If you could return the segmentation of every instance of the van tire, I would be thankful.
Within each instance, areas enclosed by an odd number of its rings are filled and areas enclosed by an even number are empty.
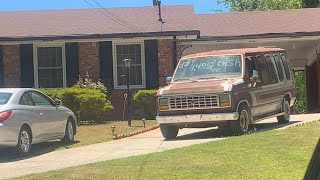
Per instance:
[[[177,137],[179,130],[179,128],[174,126],[160,125],[160,129],[162,134],[165,139],[173,139]]]
[[[283,124],[288,123],[290,120],[290,113],[291,113],[289,100],[286,98],[285,98],[282,105],[283,110],[284,114],[285,115],[277,116],[278,123]]]
[[[241,135],[249,132],[251,125],[251,112],[249,108],[245,105],[241,105],[238,110],[239,116],[237,120],[229,121],[229,124],[230,128],[234,134],[235,135]]]

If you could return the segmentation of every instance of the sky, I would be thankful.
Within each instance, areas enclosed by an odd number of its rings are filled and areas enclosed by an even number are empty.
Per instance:
[[[87,1],[93,5],[98,6],[91,0],[1,0],[0,11],[9,11],[32,10],[37,10],[60,9],[71,9],[88,8],[92,8],[84,1]],[[210,13],[214,13],[213,9],[218,9],[226,11],[226,8],[222,5],[217,4],[216,0],[162,0],[162,5],[194,5],[195,11],[199,14]],[[99,3],[105,8],[118,7],[146,6],[152,6],[152,0],[95,0]]]

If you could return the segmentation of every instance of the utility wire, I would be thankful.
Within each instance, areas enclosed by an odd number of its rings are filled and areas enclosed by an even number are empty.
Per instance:
[[[131,30],[137,33],[143,33],[139,30],[140,29],[132,25],[126,21],[122,19],[113,13],[109,11],[105,8],[99,3],[95,0],[92,0],[95,4],[99,6],[103,11],[104,9],[104,12],[101,12],[110,18],[115,22],[130,29]],[[94,7],[91,3],[87,3],[91,6]],[[83,1],[87,2],[89,1],[85,0]],[[108,14],[105,14],[106,13]]]

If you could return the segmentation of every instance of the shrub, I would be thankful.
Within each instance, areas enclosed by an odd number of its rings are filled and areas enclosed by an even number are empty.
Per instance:
[[[307,113],[306,112],[306,104],[305,87],[305,81],[304,72],[302,71],[298,71],[300,72],[295,72],[295,84],[297,100],[295,101],[297,101],[295,105],[295,112],[299,114]]]
[[[157,111],[157,107],[156,102],[157,104],[156,96],[157,90],[139,90],[133,95],[133,99],[138,103],[144,108],[144,113],[146,117],[146,118],[151,119],[155,119]]]
[[[86,76],[83,81],[81,77],[79,77],[79,80],[77,82],[73,87],[81,88],[85,88],[99,90],[104,93],[107,93],[107,89],[105,85],[101,82],[100,83],[100,79],[98,82],[93,82],[88,73],[89,72],[86,72]]]
[[[103,122],[103,118],[106,112],[107,111],[113,109],[113,108],[109,100],[107,100],[107,96],[99,90],[84,88],[79,88],[74,87],[70,88],[61,89],[53,90],[47,90],[39,89],[45,93],[53,99],[62,99],[63,105],[67,107],[74,112],[77,117],[78,121],[91,121],[99,123]]]

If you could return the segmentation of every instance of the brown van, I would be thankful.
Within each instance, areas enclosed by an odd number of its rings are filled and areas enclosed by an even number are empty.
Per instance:
[[[288,123],[290,118],[290,107],[294,105],[296,97],[291,69],[284,49],[276,48],[258,47],[260,48],[251,48],[213,51],[189,55],[182,58],[177,66],[173,77],[167,77],[168,85],[158,90],[158,114],[156,119],[160,125],[161,131],[163,136],[168,139],[176,137],[180,128],[201,127],[228,126],[236,134],[242,134],[248,132],[252,124],[265,118],[277,117],[279,123]]]

